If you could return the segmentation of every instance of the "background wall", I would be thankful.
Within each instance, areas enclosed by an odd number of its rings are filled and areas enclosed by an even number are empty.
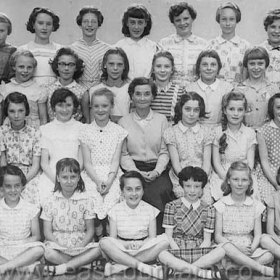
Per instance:
[[[78,39],[81,35],[80,29],[75,22],[76,15],[81,8],[86,5],[92,5],[100,9],[104,16],[104,23],[100,28],[97,36],[102,40],[111,44],[116,42],[122,37],[121,28],[121,21],[123,13],[130,4],[135,3],[141,3],[145,5],[152,15],[153,25],[150,38],[156,41],[174,32],[173,25],[169,22],[168,15],[168,10],[171,4],[181,1],[173,0],[138,0],[133,1],[129,0],[0,0],[0,11],[5,13],[11,18],[13,25],[13,31],[8,40],[13,44],[17,46],[21,45],[33,39],[33,35],[26,30],[25,24],[32,9],[39,6],[48,7],[55,11],[60,16],[61,24],[60,28],[52,36],[52,40],[62,44],[67,45]],[[242,37],[246,39],[253,44],[258,44],[266,38],[266,34],[263,27],[263,19],[268,10],[275,8],[280,8],[280,0],[235,0],[242,12],[242,18],[237,27],[237,33]],[[219,4],[227,1],[215,0],[189,0],[188,2],[193,5],[197,11],[198,15],[193,25],[193,33],[208,39],[215,37],[219,32],[219,26],[215,20],[215,13]]]

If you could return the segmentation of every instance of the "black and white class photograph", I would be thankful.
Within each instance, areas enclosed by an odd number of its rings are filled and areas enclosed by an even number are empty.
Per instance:
[[[0,280],[197,280],[201,279],[228,280],[280,280],[280,0],[275,0],[55,0],[0,0]]]

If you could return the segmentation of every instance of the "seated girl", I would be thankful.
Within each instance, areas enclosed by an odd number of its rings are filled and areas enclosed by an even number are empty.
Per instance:
[[[19,167],[12,165],[8,165],[1,168],[1,174],[0,183],[4,198],[0,200],[0,274],[2,274],[9,270],[18,269],[19,267],[28,266],[31,271],[33,266],[34,262],[39,260],[44,255],[44,246],[39,240],[41,239],[38,218],[39,210],[33,205],[21,198],[21,193],[27,181],[25,176]]]
[[[195,92],[188,92],[183,94],[180,100],[176,105],[175,110],[175,115],[174,119],[175,125],[165,130],[163,137],[164,141],[166,144],[170,155],[172,166],[169,173],[170,178],[173,184],[173,192],[177,198],[184,196],[184,192],[182,187],[179,183],[178,176],[179,172],[185,167],[190,165],[193,166],[197,166],[201,168],[209,175],[211,170],[211,145],[214,137],[209,127],[206,126],[200,123],[201,119],[206,118],[205,104],[203,98]],[[212,199],[205,198],[205,199],[209,204]]]
[[[97,243],[92,243],[94,232],[94,224],[93,219],[95,215],[93,208],[93,202],[88,196],[85,191],[85,186],[80,174],[80,165],[74,158],[65,158],[58,161],[56,165],[56,180],[53,193],[44,204],[41,218],[43,221],[45,240],[45,256],[46,260],[56,265],[54,266],[49,266],[45,269],[52,275],[60,275],[69,272],[74,271],[81,266],[88,264],[100,256],[100,251]]]
[[[272,262],[273,258],[272,254],[266,250],[262,250],[259,246],[262,233],[261,230],[261,213],[265,210],[265,206],[259,201],[253,199],[252,196],[253,191],[252,186],[253,182],[250,168],[245,162],[238,161],[231,164],[230,168],[229,168],[222,186],[222,188],[224,195],[219,201],[214,204],[216,211],[215,240],[218,244],[222,244],[227,256],[236,263],[240,265],[246,266],[267,276],[273,276],[274,274],[273,268],[263,265]]]
[[[256,138],[256,134],[253,129],[248,127],[243,124],[245,115],[247,108],[247,101],[245,95],[235,90],[233,90],[222,98],[222,122],[220,126],[216,127],[215,132],[215,136],[212,147],[213,163],[215,172],[213,172],[210,178],[210,189],[212,198],[216,201],[222,197],[223,193],[221,189],[221,183],[225,180],[227,171],[232,162],[238,161],[242,161],[248,164],[248,166],[252,169],[254,165],[255,147],[257,143]]]
[[[159,254],[159,260],[165,265],[177,271],[184,273],[190,273],[203,278],[212,279],[223,279],[224,273],[218,271],[214,272],[202,269],[211,266],[220,261],[225,255],[224,249],[220,246],[216,247],[212,246],[211,235],[214,231],[215,225],[215,211],[213,207],[206,204],[200,200],[202,196],[204,188],[208,180],[207,175],[201,168],[189,166],[182,169],[178,175],[180,184],[184,191],[184,196],[167,204],[165,208],[163,226],[170,242],[171,249],[164,251]]]
[[[76,96],[79,101],[79,105],[76,113],[75,111],[74,117],[76,120],[88,123],[90,122],[89,117],[89,108],[88,104],[84,102],[85,95],[88,93],[86,87],[81,85],[76,82],[81,76],[84,70],[84,63],[72,49],[68,48],[60,48],[56,54],[53,60],[50,61],[51,68],[56,75],[57,76],[57,80],[47,86],[47,92],[48,100],[47,104],[49,120],[51,121],[55,118],[55,114],[51,106],[50,101],[53,94],[55,90],[63,87],[67,88],[73,92]]]
[[[35,176],[39,173],[41,152],[40,137],[40,132],[36,129],[26,124],[25,119],[29,114],[30,109],[28,101],[24,94],[17,92],[11,92],[5,99],[3,108],[5,116],[7,116],[9,120],[6,125],[0,126],[0,138],[1,160],[0,165],[4,166],[8,164],[12,164],[20,168],[26,176],[27,186],[36,186],[38,182],[38,177]]]
[[[205,50],[200,53],[196,62],[195,68],[196,70],[196,75],[199,77],[197,81],[193,82],[186,86],[186,91],[193,91],[197,93],[204,99],[206,110],[208,118],[203,120],[203,123],[213,126],[220,124],[221,120],[222,110],[221,105],[223,96],[232,90],[233,86],[228,82],[225,81],[218,78],[222,65],[220,58],[217,52],[213,50]]]
[[[110,230],[110,237],[104,237],[100,242],[100,248],[111,261],[115,262],[115,264],[108,262],[105,266],[104,276],[108,276],[119,272],[125,270],[130,267],[157,278],[162,278],[162,268],[152,266],[145,264],[156,260],[159,253],[163,250],[168,248],[169,244],[165,234],[156,236],[156,217],[159,213],[159,210],[142,200],[145,184],[145,180],[139,172],[135,171],[128,171],[120,177],[120,186],[124,200],[113,207],[108,213]]]
[[[157,87],[157,94],[153,100],[151,104],[151,109],[166,116],[166,117],[169,122],[173,121],[174,116],[175,112],[175,106],[178,101],[183,93],[183,88],[171,81],[175,70],[174,69],[175,65],[174,63],[174,59],[172,55],[169,51],[159,51],[154,55],[152,63],[152,72],[151,76],[153,79]]]
[[[267,107],[269,98],[279,91],[278,86],[271,82],[266,78],[266,70],[270,63],[268,52],[262,47],[254,47],[246,50],[243,60],[243,65],[246,70],[248,74],[248,78],[243,82],[237,85],[237,89],[242,92],[245,96],[247,100],[248,104],[247,109],[245,116],[245,121],[247,126],[253,127],[255,129],[261,127],[268,120],[267,113]]]
[[[125,52],[120,48],[111,48],[104,55],[101,67],[102,71],[101,79],[101,83],[90,88],[87,102],[91,103],[92,96],[95,91],[101,88],[107,88],[113,92],[114,96],[114,106],[112,109],[110,117],[112,121],[117,122],[121,117],[126,115],[129,113],[130,105],[130,100],[128,92],[128,81],[129,64],[127,56]],[[94,116],[91,116],[91,121],[94,121]]]

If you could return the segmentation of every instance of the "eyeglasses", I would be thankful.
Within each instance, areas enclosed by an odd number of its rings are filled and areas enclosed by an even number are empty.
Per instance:
[[[69,63],[62,62],[58,62],[58,66],[62,67],[66,67],[69,66],[67,67],[72,68],[76,66],[76,63],[71,62]]]

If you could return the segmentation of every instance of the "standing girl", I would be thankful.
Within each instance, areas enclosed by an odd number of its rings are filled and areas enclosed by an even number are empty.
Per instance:
[[[279,91],[278,87],[267,79],[265,75],[267,67],[269,66],[270,61],[269,56],[266,50],[262,47],[255,47],[248,49],[245,53],[243,61],[243,65],[246,70],[248,74],[248,78],[244,82],[240,83],[237,87],[245,96],[248,103],[248,107],[247,111],[245,115],[245,119],[246,125],[254,128],[255,129],[261,127],[267,120],[267,106],[269,98],[273,95]]]
[[[274,276],[273,268],[265,266],[263,265],[272,262],[273,255],[269,252],[260,248],[259,247],[261,235],[261,213],[265,210],[265,206],[259,201],[253,199],[251,195],[253,191],[252,187],[253,181],[251,175],[251,169],[245,162],[238,161],[231,164],[224,181],[222,187],[224,195],[219,201],[214,204],[216,211],[215,240],[217,243],[222,244],[227,256],[235,262],[241,265],[246,266],[263,274],[269,276]]]
[[[175,106],[178,101],[183,93],[183,88],[176,84],[171,81],[174,71],[174,59],[171,53],[167,51],[160,51],[155,54],[153,58],[152,67],[152,77],[157,87],[157,95],[153,100],[151,104],[151,109],[157,112],[165,115],[168,121],[172,121],[174,117],[175,112],[174,111]]]
[[[34,8],[29,17],[26,27],[28,31],[35,34],[34,42],[33,40],[25,45],[19,47],[19,49],[28,50],[32,52],[38,63],[34,76],[35,80],[40,84],[46,85],[50,83],[55,81],[55,75],[49,65],[49,59],[52,59],[57,51],[57,50],[61,48],[61,45],[50,41],[51,33],[56,31],[59,27],[59,18],[52,10],[45,8],[38,7]]]
[[[98,83],[100,79],[101,65],[102,59],[104,54],[110,47],[109,45],[101,41],[97,37],[97,31],[101,26],[103,22],[104,18],[101,12],[96,8],[90,6],[88,7],[83,7],[79,12],[76,18],[76,23],[80,28],[82,32],[82,38],[73,43],[70,47],[74,50],[85,63],[85,68],[83,74],[79,79],[79,83],[84,86],[89,90],[90,88]]]
[[[276,178],[277,169],[279,168],[280,164],[280,144],[279,140],[280,134],[280,93],[277,93],[271,97],[268,102],[268,114],[270,121],[264,124],[257,132],[257,137],[259,149],[260,163],[256,168],[256,174],[261,200],[265,202],[269,201],[272,196],[273,198],[275,191],[280,191],[280,185]]]
[[[95,91],[101,88],[106,88],[112,91],[114,95],[114,106],[112,109],[110,117],[112,121],[117,122],[121,117],[126,115],[129,113],[130,105],[130,100],[128,92],[128,80],[129,64],[127,56],[125,52],[120,48],[113,48],[108,50],[105,54],[103,58],[102,64],[102,68],[101,83],[97,85],[92,87],[89,92],[89,103],[91,103],[92,96]],[[94,121],[94,116],[91,116],[91,121]]]
[[[91,113],[94,117],[94,121],[90,124],[85,125],[85,127],[80,133],[79,139],[80,139],[85,169],[86,171],[83,176],[88,195],[92,197],[94,202],[95,211],[99,220],[105,219],[109,210],[117,203],[120,197],[120,192],[118,180],[121,174],[121,171],[119,167],[120,161],[121,150],[124,139],[127,137],[127,132],[118,125],[110,121],[110,116],[111,110],[114,104],[114,100],[113,93],[106,88],[102,88],[92,93],[91,104]]]
[[[1,84],[1,94],[5,97],[10,93],[15,91],[23,93],[27,97],[30,108],[30,112],[26,118],[27,124],[36,128],[39,128],[39,126],[45,124],[47,121],[47,111],[46,106],[47,96],[46,92],[34,79],[34,72],[37,66],[37,62],[33,55],[30,51],[26,50],[17,50],[12,56],[10,60],[10,66],[15,74],[15,77],[11,79],[11,82],[5,85]]]
[[[224,95],[232,90],[232,85],[228,82],[222,80],[218,78],[222,66],[220,58],[217,52],[213,50],[207,50],[201,52],[198,57],[195,68],[196,70],[196,75],[199,77],[197,81],[193,82],[186,86],[186,91],[192,91],[196,92],[204,99],[206,110],[208,113],[208,118],[202,121],[206,124],[213,126],[215,126],[219,124],[221,120],[221,108],[222,98]]]
[[[95,217],[93,203],[86,194],[84,183],[80,175],[81,172],[79,162],[72,158],[65,158],[58,161],[56,165],[56,180],[53,193],[44,204],[41,218],[43,221],[46,248],[45,255],[46,260],[54,264],[54,267],[47,267],[49,272],[53,275],[60,275],[78,268],[83,265],[88,264],[100,256],[100,251],[97,244],[92,243],[94,232],[94,225],[93,218]]]
[[[100,242],[100,246],[102,250],[110,260],[116,264],[107,263],[104,272],[105,277],[127,269],[130,267],[157,278],[162,279],[162,268],[152,266],[145,264],[155,261],[158,255],[162,250],[167,249],[169,244],[165,234],[156,236],[156,220],[159,210],[142,200],[145,184],[145,180],[138,171],[129,171],[121,176],[120,181],[120,186],[124,200],[113,207],[109,212],[110,237],[104,237]]]
[[[36,129],[26,124],[25,119],[29,112],[29,105],[26,96],[18,92],[12,92],[5,98],[4,105],[4,114],[8,117],[9,121],[7,124],[0,127],[0,138],[1,160],[1,167],[10,164],[15,165],[21,169],[25,175],[27,186],[35,184],[37,181],[34,177],[38,174],[40,166],[41,147],[40,144],[40,132]]]
[[[179,102],[176,104],[174,121],[175,125],[165,130],[163,137],[164,141],[166,144],[170,155],[172,166],[169,173],[170,178],[173,184],[173,192],[177,198],[184,196],[183,188],[179,185],[178,174],[185,166],[196,166],[201,167],[209,176],[211,168],[211,146],[213,139],[213,135],[210,129],[198,121],[206,117],[205,104],[203,98],[195,92],[188,92],[183,94]]]
[[[51,107],[50,101],[54,91],[59,88],[67,88],[75,94],[79,101],[79,106],[74,116],[75,120],[82,121],[88,123],[90,122],[89,117],[89,108],[88,103],[84,102],[87,92],[87,88],[77,83],[77,81],[83,73],[84,67],[83,62],[73,50],[69,48],[61,48],[56,54],[54,58],[50,63],[53,72],[57,75],[57,79],[54,83],[50,84],[47,88],[48,102],[47,101],[48,108],[48,112],[49,120],[54,120],[54,113]]]
[[[232,2],[225,2],[220,5],[216,12],[216,21],[220,26],[222,33],[221,35],[211,40],[210,40],[208,48],[217,51],[221,59],[222,63],[222,67],[220,73],[220,77],[225,80],[231,82],[240,82],[243,80],[242,71],[242,62],[245,51],[250,47],[250,44],[245,40],[239,37],[235,32],[237,24],[241,21],[241,13],[240,9],[236,3]]]
[[[178,175],[180,184],[184,191],[184,196],[167,204],[165,210],[163,225],[170,242],[170,249],[159,254],[159,260],[164,264],[177,271],[184,273],[190,273],[208,279],[224,279],[222,272],[216,271],[216,273],[202,268],[210,267],[220,261],[225,255],[224,249],[220,246],[215,248],[211,246],[211,235],[214,231],[215,225],[215,212],[214,208],[200,201],[203,191],[208,179],[206,173],[199,167],[188,166],[182,169]]]
[[[83,161],[78,138],[79,132],[82,128],[83,124],[73,119],[72,117],[75,113],[78,107],[79,103],[76,95],[66,88],[58,88],[53,94],[51,98],[51,107],[55,113],[56,117],[53,121],[40,127],[41,135],[42,133],[41,146],[41,167],[43,171],[39,178],[38,186],[34,189],[30,188],[26,188],[25,192],[34,203],[41,205],[51,194],[56,177],[55,172],[55,168],[57,161],[63,158],[68,157],[74,158],[79,161],[81,168],[83,167]]]
[[[20,168],[12,165],[8,165],[1,168],[1,188],[4,195],[4,198],[0,200],[0,273],[2,274],[9,270],[18,269],[19,267],[31,265],[42,257],[44,253],[44,249],[43,244],[39,241],[41,237],[40,234],[38,214],[39,216],[39,210],[36,206],[29,203],[21,198],[21,193],[26,183],[26,179]]]
[[[215,129],[215,136],[212,149],[213,159],[213,165],[215,170],[210,178],[210,183],[211,195],[216,201],[222,197],[221,183],[225,180],[227,171],[232,162],[238,161],[242,161],[248,164],[251,169],[254,167],[255,147],[257,142],[256,139],[256,133],[252,128],[246,127],[243,123],[247,106],[247,101],[244,95],[237,91],[233,90],[222,98],[222,124]]]
[[[123,16],[122,21],[122,32],[126,38],[122,39],[116,43],[116,46],[121,48],[125,51],[128,58],[129,62],[130,69],[128,75],[129,79],[132,80],[137,77],[144,77],[149,78],[151,73],[152,64],[153,56],[159,49],[156,43],[148,39],[147,36],[150,32],[152,26],[152,22],[151,15],[145,6],[138,4],[134,4],[129,6]]]

